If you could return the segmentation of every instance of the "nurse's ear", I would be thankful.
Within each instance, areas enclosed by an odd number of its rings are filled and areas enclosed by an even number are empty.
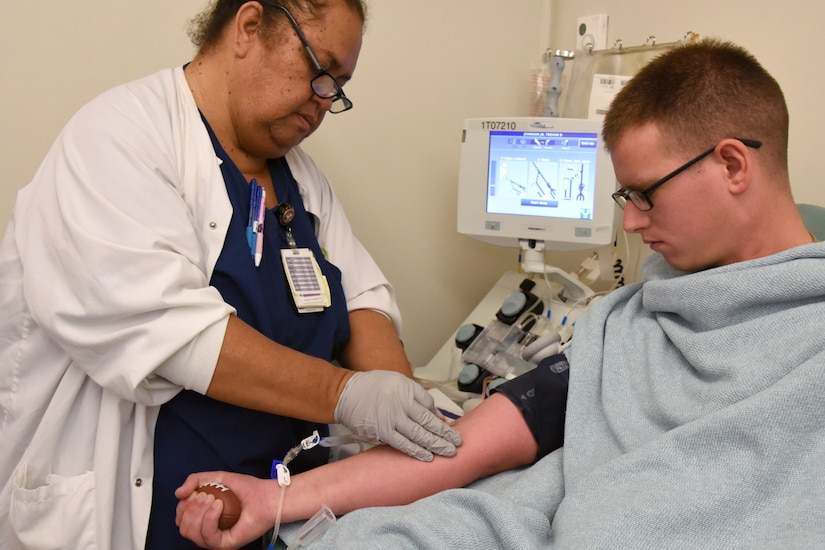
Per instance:
[[[232,23],[230,23],[228,31],[234,33],[233,42],[235,53],[238,57],[245,57],[253,46],[258,42],[264,42],[266,34],[263,32],[264,20],[264,16],[263,7],[259,2],[245,2],[238,10]]]

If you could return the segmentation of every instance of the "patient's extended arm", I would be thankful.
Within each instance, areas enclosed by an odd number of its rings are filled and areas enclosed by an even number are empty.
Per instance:
[[[446,458],[437,455],[432,462],[422,462],[385,446],[376,447],[358,455],[293,476],[287,489],[281,521],[285,523],[311,517],[326,503],[337,516],[363,507],[405,504],[446,489],[460,487],[480,478],[530,463],[536,459],[538,446],[519,409],[506,397],[496,393],[454,424],[464,440],[455,457]],[[225,472],[207,472],[190,475],[176,492],[179,502],[176,520],[182,535],[205,547],[214,548],[231,548],[258,538],[275,524],[280,488],[275,480],[266,480]],[[200,484],[211,481],[220,482],[230,487],[240,499],[242,512],[239,522],[230,530],[221,531],[216,528],[221,506],[210,496],[193,492]]]
[[[404,504],[449,488],[461,487],[482,477],[531,463],[536,457],[537,445],[519,410],[506,397],[495,395],[482,403],[478,408],[455,423],[464,441],[456,456],[450,458],[438,457],[431,463],[413,460],[387,446],[380,446],[347,459],[295,476],[291,488],[287,493],[283,519],[290,521],[310,517],[325,503],[338,515],[363,507]]]

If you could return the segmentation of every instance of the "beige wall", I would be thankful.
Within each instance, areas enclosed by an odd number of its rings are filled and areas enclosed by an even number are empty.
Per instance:
[[[672,2],[661,0],[518,0],[370,0],[371,16],[358,69],[346,91],[356,104],[352,112],[328,118],[321,130],[305,144],[327,173],[349,213],[353,226],[395,285],[405,321],[404,338],[413,364],[424,365],[504,270],[516,268],[516,251],[479,243],[455,233],[456,182],[461,121],[466,117],[527,114],[529,73],[547,45],[572,50],[577,16],[598,13],[610,14],[610,43],[620,37],[626,45],[640,44],[652,33],[661,41],[678,40],[687,30],[732,39],[751,49],[784,85],[791,110],[791,176],[797,200],[825,204],[825,188],[818,182],[823,104],[818,95],[825,70],[819,61],[817,23],[825,19],[825,7],[801,0],[790,0],[781,4],[766,0]],[[0,122],[0,154],[4,177],[0,185],[0,224],[6,225],[17,190],[29,180],[56,133],[78,106],[109,86],[190,59],[192,51],[184,31],[187,19],[203,6],[206,0],[89,0],[83,1],[0,2]],[[567,253],[552,260],[564,266],[576,265],[581,255]]]
[[[205,0],[91,0],[81,1],[44,0],[35,2],[0,1],[0,146],[0,164],[4,173],[0,185],[0,226],[4,227],[11,211],[16,191],[29,181],[57,133],[78,107],[105,89],[164,67],[185,62],[191,57],[192,49],[185,31],[187,20],[205,4]]]

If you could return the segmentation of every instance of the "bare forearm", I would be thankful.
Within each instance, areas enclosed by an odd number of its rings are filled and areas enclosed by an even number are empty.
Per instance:
[[[229,321],[214,375],[207,392],[208,396],[218,400],[248,408],[316,422],[331,423],[338,399],[352,372],[336,367],[328,362],[296,351],[270,340],[233,315]]]
[[[331,363],[299,352],[270,340],[233,315],[229,321],[214,375],[207,392],[208,397],[244,407],[316,422],[332,423],[334,410],[344,386],[353,373],[349,370],[337,367]],[[391,322],[382,314],[369,310],[357,310],[350,313],[351,338],[341,355],[341,362],[348,368],[354,370],[392,370],[412,378],[411,367],[399,338]]]
[[[350,369],[362,371],[377,369],[397,371],[412,378],[412,370],[401,341],[394,327],[389,319],[381,313],[375,311],[362,309],[353,311],[349,314],[351,337],[340,358],[341,363]]]
[[[431,462],[421,462],[385,446],[377,447],[353,457],[292,477],[292,484],[287,490],[283,517],[284,521],[293,521],[309,517],[325,503],[338,515],[360,508],[372,506],[405,504],[446,489],[464,486],[477,479],[499,472],[528,464],[536,458],[537,446],[518,409],[506,397],[494,395],[475,410],[454,424],[464,441],[456,456],[448,458],[438,456]]]

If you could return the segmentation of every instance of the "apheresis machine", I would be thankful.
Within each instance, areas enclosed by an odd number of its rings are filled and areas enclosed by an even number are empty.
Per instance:
[[[616,209],[610,196],[616,186],[612,165],[601,139],[601,121],[586,119],[506,117],[466,119],[462,133],[457,224],[460,233],[494,244],[520,249],[519,269],[506,272],[428,364],[415,370],[416,377],[428,386],[435,388],[439,407],[445,412],[458,416],[482,400],[498,384],[535,367],[541,359],[564,351],[572,341],[576,317],[622,281],[614,250],[617,237]],[[578,269],[570,273],[546,262],[549,251],[592,250]],[[605,288],[594,291],[594,283]]]

